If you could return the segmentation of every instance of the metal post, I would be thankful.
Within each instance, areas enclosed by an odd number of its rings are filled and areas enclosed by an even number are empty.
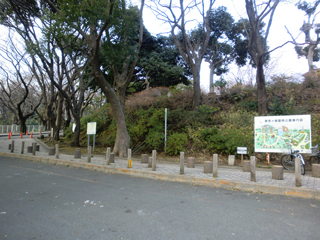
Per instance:
[[[87,163],[91,163],[91,146],[88,146],[88,152],[87,159]]]
[[[36,143],[32,143],[32,155],[35,155],[36,149]]]
[[[167,135],[167,108],[165,108],[165,139],[164,150],[166,153],[166,149]]]
[[[180,152],[180,174],[184,174],[184,152]]]
[[[111,148],[109,147],[107,147],[106,158],[106,165],[110,165],[110,156]]]
[[[93,136],[93,151],[94,153],[95,145],[95,133]]]
[[[218,154],[213,154],[213,177],[216,177],[214,178],[218,177]]]
[[[300,158],[295,158],[295,179],[296,187],[298,187],[302,186],[301,173],[301,171]]]
[[[132,164],[132,162],[131,157],[132,153],[131,149],[128,149],[128,154],[127,154],[128,156],[127,160],[128,158],[128,166],[126,167],[131,168]]]
[[[23,141],[22,140],[21,150],[21,154],[25,153],[24,152],[24,146],[25,142]]]
[[[56,158],[59,158],[59,144],[57,144],[55,145],[56,149],[55,150]]]
[[[153,150],[152,153],[152,171],[156,171],[156,150]]]
[[[251,181],[257,182],[256,181],[256,160],[255,156],[251,156],[250,158],[250,162],[251,176]]]
[[[88,133],[88,148],[90,145],[90,135]]]
[[[15,152],[14,151],[14,140],[12,140],[11,147],[11,153]]]

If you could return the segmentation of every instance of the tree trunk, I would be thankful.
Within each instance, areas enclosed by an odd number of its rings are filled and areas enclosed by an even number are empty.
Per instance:
[[[62,94],[60,91],[58,95],[59,96],[58,103],[57,111],[56,126],[55,126],[53,135],[54,141],[59,141],[59,133],[61,128],[62,118],[63,116],[62,111],[64,99]]]
[[[122,110],[125,116],[125,101],[126,91],[127,87],[125,86],[121,87],[117,87],[117,96],[119,100]]]
[[[52,127],[53,129],[55,126],[55,118],[56,120],[52,107],[53,104],[49,104],[46,110],[46,116],[48,120],[48,127],[50,131]]]
[[[123,107],[114,90],[111,86],[109,86],[102,73],[100,69],[100,65],[98,56],[93,56],[91,61],[93,72],[95,79],[96,83],[98,84],[110,103],[114,116],[116,124],[117,130],[116,138],[114,147],[113,152],[115,155],[119,155],[119,157],[127,157],[127,151],[130,147],[130,137],[128,133],[126,124],[125,115],[123,109]]]
[[[66,101],[66,113],[67,117],[66,115],[65,129],[66,129],[70,126],[71,120],[70,108],[69,104],[70,105],[68,101]]]
[[[22,132],[25,136],[27,128],[26,127],[26,119],[22,118],[21,120],[20,118],[20,132]]]
[[[265,77],[263,68],[263,64],[259,63],[259,64],[257,67],[257,72],[256,77],[257,87],[258,105],[259,116],[263,116],[267,115],[268,111],[268,100],[265,85]]]
[[[210,84],[210,93],[213,93],[214,91],[214,65],[212,64],[210,64],[210,82],[209,80]]]
[[[76,125],[73,136],[73,140],[71,144],[72,147],[80,147],[80,141],[79,143],[80,135],[80,117],[74,117],[75,123]]]
[[[195,110],[201,105],[202,101],[201,93],[200,82],[200,64],[196,64],[192,67],[193,81],[194,94],[193,97],[193,110]]]
[[[309,72],[310,72],[314,69],[313,62],[314,51],[317,45],[311,45],[308,51],[307,59],[308,59]]]

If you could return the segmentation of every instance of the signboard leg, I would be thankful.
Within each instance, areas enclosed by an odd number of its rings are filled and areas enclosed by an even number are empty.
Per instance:
[[[241,154],[241,166],[243,166],[243,154]]]
[[[269,166],[270,162],[270,155],[271,154],[267,153],[266,158],[266,165]]]
[[[93,153],[95,149],[95,133],[93,136]]]

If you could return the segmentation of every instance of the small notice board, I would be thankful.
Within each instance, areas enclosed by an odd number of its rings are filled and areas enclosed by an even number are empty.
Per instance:
[[[237,147],[237,154],[247,154],[247,147]]]

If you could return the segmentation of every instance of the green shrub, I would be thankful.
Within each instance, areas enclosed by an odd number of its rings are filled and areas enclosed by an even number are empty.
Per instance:
[[[147,145],[147,147],[154,149],[158,150],[156,151],[161,151],[163,150],[164,140],[164,134],[161,132],[159,132],[152,130],[147,134],[145,141]]]
[[[166,153],[169,155],[177,155],[179,152],[184,151],[185,151],[185,148],[188,142],[188,138],[187,134],[183,133],[173,133],[168,137],[167,144]]]

